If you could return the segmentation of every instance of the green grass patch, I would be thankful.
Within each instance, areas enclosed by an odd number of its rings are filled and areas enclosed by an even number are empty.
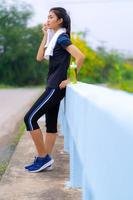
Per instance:
[[[4,173],[8,165],[8,162],[2,162],[4,163],[0,163],[0,175],[1,177]]]
[[[25,130],[25,125],[26,124],[22,123],[19,128],[18,131],[18,133],[15,137],[11,145],[11,149],[15,149],[15,148],[19,141]]]
[[[0,165],[0,178],[1,178],[3,174],[4,174],[7,167],[9,163],[11,156],[13,153],[20,139],[24,133],[25,129],[25,125],[26,124],[22,123],[21,124],[19,127],[18,132],[17,130],[18,133],[15,137],[11,145],[10,144],[10,149],[11,153],[10,158],[9,158],[6,160],[1,162]]]
[[[10,89],[23,88],[37,88],[41,89],[42,87],[42,89],[46,87],[46,85],[42,84],[44,85],[32,85],[26,86],[28,85],[24,86],[17,86],[19,85],[15,86],[8,85],[2,84],[0,84],[0,89]]]
[[[0,84],[0,89],[8,89],[17,88],[17,86],[6,85],[4,84]]]
[[[123,82],[115,84],[108,83],[107,86],[109,87],[118,89],[126,91],[130,93],[133,93],[133,80],[128,80]]]

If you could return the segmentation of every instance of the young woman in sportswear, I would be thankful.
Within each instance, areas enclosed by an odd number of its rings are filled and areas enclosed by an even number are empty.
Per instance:
[[[29,131],[35,145],[38,154],[35,158],[32,164],[24,167],[30,172],[38,172],[44,169],[50,169],[54,161],[50,154],[51,154],[54,145],[56,140],[57,134],[57,120],[60,103],[60,101],[65,97],[66,87],[69,82],[69,77],[67,77],[67,70],[70,64],[70,58],[72,55],[75,59],[77,66],[78,72],[83,63],[84,59],[84,55],[76,46],[72,44],[70,37],[71,25],[71,21],[69,16],[64,8],[60,7],[55,7],[50,9],[48,16],[47,22],[43,26],[42,30],[44,34],[44,36],[40,45],[37,55],[37,61],[42,61],[47,58],[49,61],[49,70],[47,78],[47,86],[45,90],[33,105],[24,116],[24,120],[26,127],[27,131]],[[40,117],[44,115],[45,113],[46,119],[46,127],[45,140],[43,139],[43,135],[39,126],[37,122]],[[53,34],[51,38],[50,40],[50,34]]]

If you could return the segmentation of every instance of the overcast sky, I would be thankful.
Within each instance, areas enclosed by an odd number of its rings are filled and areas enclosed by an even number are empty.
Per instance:
[[[33,18],[30,22],[30,26],[35,25],[39,23],[43,23],[47,18],[48,12],[51,7],[57,6],[61,6],[67,9],[70,14],[72,22],[72,31],[81,31],[88,30],[88,39],[87,39],[92,47],[96,47],[98,45],[103,44],[109,48],[113,48],[128,52],[133,51],[133,28],[132,24],[133,20],[133,0],[25,0],[33,6],[35,14]]]

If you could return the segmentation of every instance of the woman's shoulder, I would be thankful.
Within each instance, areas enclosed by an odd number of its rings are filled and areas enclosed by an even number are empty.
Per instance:
[[[62,48],[67,49],[65,48],[72,44],[72,42],[71,41],[68,34],[66,33],[62,33],[58,38],[57,42]]]
[[[58,40],[59,44],[62,40],[70,40],[69,35],[67,33],[63,33],[59,35]]]

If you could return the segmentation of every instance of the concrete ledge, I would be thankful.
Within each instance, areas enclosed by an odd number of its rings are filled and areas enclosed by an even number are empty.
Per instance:
[[[78,82],[77,84],[69,84],[66,91],[66,96],[61,105],[59,119],[61,126],[61,131],[64,135],[64,150],[70,154],[70,184],[72,188],[81,187],[83,192],[83,200],[93,199],[94,200],[133,200],[133,160],[132,156],[133,148],[133,95],[123,91],[111,89],[100,86]]]

